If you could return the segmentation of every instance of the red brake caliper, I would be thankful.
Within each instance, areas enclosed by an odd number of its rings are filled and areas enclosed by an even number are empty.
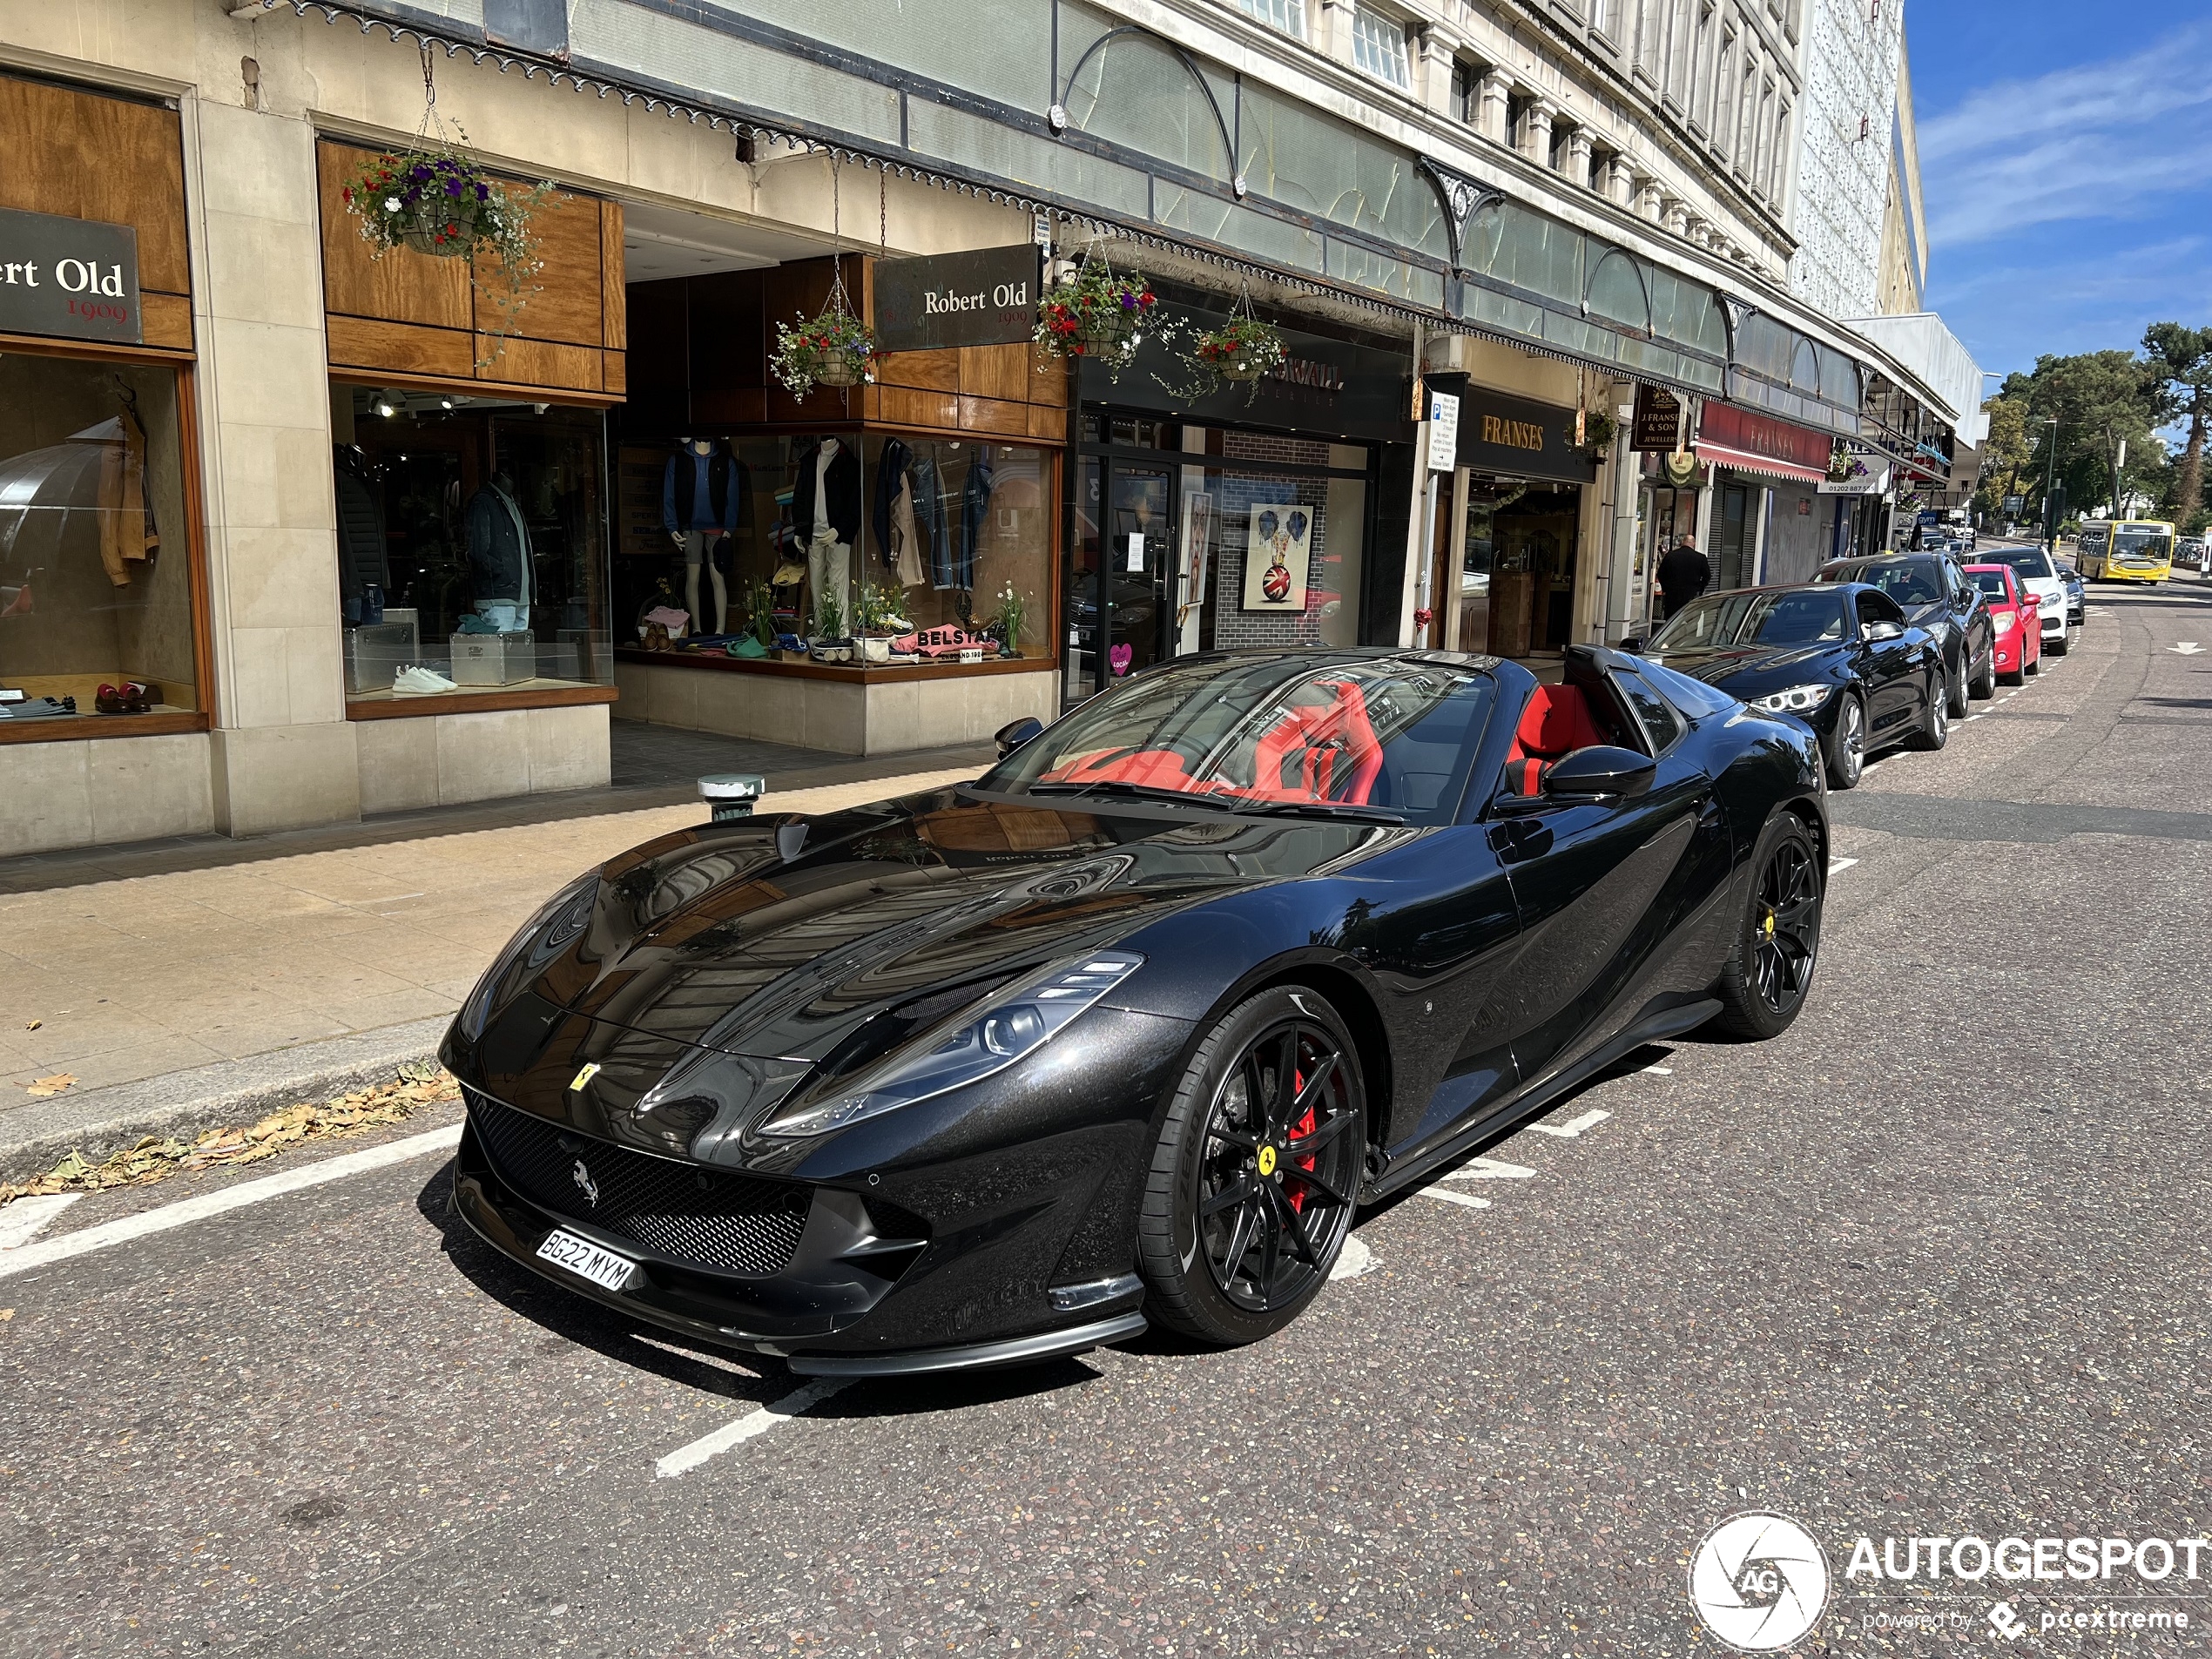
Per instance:
[[[1287,1139],[1293,1142],[1310,1136],[1315,1131],[1316,1121],[1314,1109],[1310,1106],[1298,1122],[1292,1126]],[[1294,1212],[1301,1215],[1308,1191],[1302,1183],[1287,1195]],[[1311,1171],[1316,1167],[1318,1154],[1308,1154],[1294,1161],[1292,1167],[1298,1170]],[[1294,1070],[1294,1093],[1303,1089],[1304,1080],[1302,1073]]]

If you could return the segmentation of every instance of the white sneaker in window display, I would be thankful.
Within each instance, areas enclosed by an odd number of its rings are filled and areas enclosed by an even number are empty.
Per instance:
[[[395,677],[393,690],[395,695],[413,695],[448,692],[458,690],[455,681],[426,667],[412,664],[401,668]]]

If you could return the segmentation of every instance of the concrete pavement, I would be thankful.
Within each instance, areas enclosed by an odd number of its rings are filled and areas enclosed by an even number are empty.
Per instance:
[[[2212,668],[2169,647],[2212,636],[2212,605],[2188,593],[2098,590],[2080,649],[1926,754],[1895,754],[1835,805],[1839,836],[1821,973],[1806,1014],[1782,1040],[1655,1049],[1438,1185],[1360,1218],[1364,1264],[1275,1341],[1226,1353],[1151,1339],[1031,1372],[809,1388],[771,1363],[685,1349],[515,1271],[447,1217],[442,1150],[29,1271],[0,1273],[0,1649],[9,1653],[776,1654],[1683,1655],[1715,1652],[1683,1590],[1692,1547],[1723,1516],[1764,1506],[1804,1521],[1828,1549],[1836,1595],[1809,1652],[1915,1655],[1986,1649],[1999,1597],[2025,1617],[2087,1600],[2077,1584],[1898,1586],[1844,1573],[1857,1535],[2194,1535],[2203,1532],[2212,1251],[2202,1235],[2212,888],[2198,873],[2212,790]],[[2188,1634],[2065,1642],[2059,1652],[2198,1652],[2212,1583],[2176,1578],[2159,1594],[2192,1615]],[[48,1230],[64,1238],[182,1196],[159,1188],[84,1198]],[[1959,1638],[1897,1631],[1899,1615],[1958,1615]]]

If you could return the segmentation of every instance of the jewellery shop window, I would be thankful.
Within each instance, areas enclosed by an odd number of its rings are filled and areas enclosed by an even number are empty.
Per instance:
[[[0,357],[0,727],[17,728],[73,716],[110,719],[124,731],[134,717],[200,711],[175,370],[167,368],[103,363],[10,352]]]
[[[809,437],[689,438],[669,443],[624,443],[621,451],[620,542],[614,581],[624,646],[665,663],[702,659],[833,667],[864,675],[868,668],[927,664],[977,665],[1017,658],[1046,659],[1053,489],[1052,452],[1028,446],[847,432]]]
[[[606,684],[610,681],[604,418],[600,413],[491,397],[335,386],[332,389],[338,540],[347,698],[355,704]]]

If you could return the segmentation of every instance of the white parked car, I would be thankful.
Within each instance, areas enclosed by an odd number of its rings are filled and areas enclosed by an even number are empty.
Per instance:
[[[2068,607],[2066,586],[2048,553],[2040,544],[2023,547],[1994,547],[1976,556],[1972,562],[1980,563],[2004,563],[2012,567],[2023,587],[2036,594],[2040,601],[2042,651],[2053,655],[2066,655],[2075,635],[2068,623]]]

